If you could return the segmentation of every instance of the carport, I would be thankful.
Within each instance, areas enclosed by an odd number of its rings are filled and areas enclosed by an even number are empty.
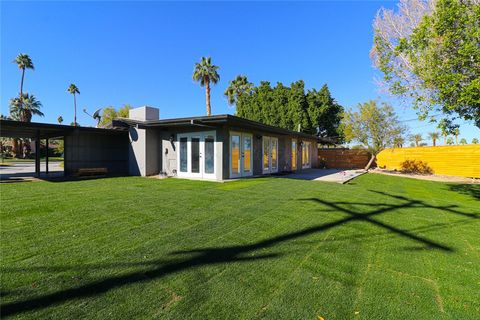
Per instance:
[[[128,134],[125,130],[97,128],[89,127],[77,127],[65,125],[15,121],[0,119],[0,136],[11,138],[28,138],[35,141],[35,176],[40,177],[41,170],[40,163],[40,141],[45,138],[47,147],[50,139],[59,138],[64,139],[64,175],[71,175],[80,168],[104,167],[109,169],[109,173],[124,174],[128,173],[128,149],[129,145]],[[49,173],[49,158],[48,147],[45,162],[45,173]]]

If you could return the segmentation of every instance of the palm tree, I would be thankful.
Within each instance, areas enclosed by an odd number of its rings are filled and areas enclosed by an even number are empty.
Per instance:
[[[60,115],[57,119],[57,120],[60,125],[63,121],[63,117],[61,116]]]
[[[231,105],[235,104],[238,100],[239,97],[245,93],[249,93],[252,89],[253,88],[253,84],[249,82],[248,81],[247,77],[242,75],[238,75],[235,79],[230,81],[228,86],[224,93],[224,96],[226,96],[228,101],[228,104]]]
[[[421,134],[413,134],[415,135],[411,135],[409,138],[410,141],[415,144],[416,147],[418,147],[420,143],[423,139]]]
[[[446,144],[449,145],[453,145],[454,143],[453,138],[452,137],[448,137],[446,141]]]
[[[20,121],[25,122],[31,122],[32,117],[33,115],[44,116],[44,114],[39,110],[42,106],[41,102],[37,100],[35,96],[27,93],[22,94],[22,99],[18,98],[14,98],[10,100],[10,112],[12,116]]]
[[[13,62],[17,64],[20,70],[22,70],[22,73],[20,87],[20,91],[19,98],[22,99],[23,95],[23,86],[24,80],[25,70],[28,69],[34,70],[34,66],[32,61],[30,57],[26,54],[19,54],[15,59]]]
[[[463,137],[460,141],[461,146],[462,145],[466,145],[467,143],[466,139],[464,138]]]
[[[402,148],[405,142],[405,139],[402,137],[396,137],[395,139],[394,137],[393,143],[395,148]]]
[[[77,88],[75,84],[70,84],[69,88],[66,90],[70,93],[73,94],[74,100],[74,120],[73,125],[76,126],[77,126],[76,111],[76,94],[80,94],[80,92],[78,88]]]
[[[453,134],[455,135],[455,140],[457,146],[458,144],[458,139],[460,132],[460,131],[458,127],[453,130]]]
[[[436,142],[439,137],[439,133],[437,132],[432,132],[428,134],[429,136],[432,140],[432,145],[435,146],[436,146]]]
[[[192,77],[194,81],[200,82],[201,87],[205,86],[206,90],[206,107],[207,115],[209,116],[211,115],[210,94],[210,81],[214,84],[218,83],[220,77],[217,71],[219,67],[211,64],[211,57],[202,57],[200,62],[195,64],[194,72]]]

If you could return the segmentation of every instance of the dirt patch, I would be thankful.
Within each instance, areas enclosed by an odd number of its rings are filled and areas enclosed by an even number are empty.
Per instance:
[[[374,173],[395,176],[424,180],[442,182],[458,183],[469,184],[480,184],[480,179],[461,177],[452,176],[432,175],[426,175],[412,174],[404,173],[397,171],[382,169],[377,168],[369,171],[370,173]]]

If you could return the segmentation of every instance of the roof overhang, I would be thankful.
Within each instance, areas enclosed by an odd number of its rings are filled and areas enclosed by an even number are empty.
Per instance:
[[[155,128],[168,130],[172,130],[183,127],[202,127],[213,128],[221,126],[228,126],[260,131],[277,134],[278,135],[285,135],[314,140],[321,142],[330,143],[330,139],[322,138],[312,135],[300,132],[285,129],[273,126],[227,114],[227,115],[204,116],[196,117],[181,118],[157,120],[143,121],[124,118],[118,118],[112,121],[112,127],[135,127],[141,129]]]
[[[124,133],[124,131],[116,129],[110,129],[86,127],[77,127],[65,125],[30,122],[24,122],[12,120],[8,120],[0,119],[0,137],[21,138],[34,138],[38,137],[42,139],[49,138],[56,138],[65,136],[75,132],[93,132],[107,134],[111,134]]]

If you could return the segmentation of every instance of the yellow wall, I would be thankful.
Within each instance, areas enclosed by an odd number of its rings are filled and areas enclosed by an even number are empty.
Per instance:
[[[480,145],[460,145],[458,146],[417,147],[409,148],[400,148],[386,149],[379,153],[377,157],[377,166],[389,169],[401,169],[401,163],[406,160],[420,160],[427,163],[429,167],[433,169],[434,174],[441,175],[459,176],[480,178]]]

